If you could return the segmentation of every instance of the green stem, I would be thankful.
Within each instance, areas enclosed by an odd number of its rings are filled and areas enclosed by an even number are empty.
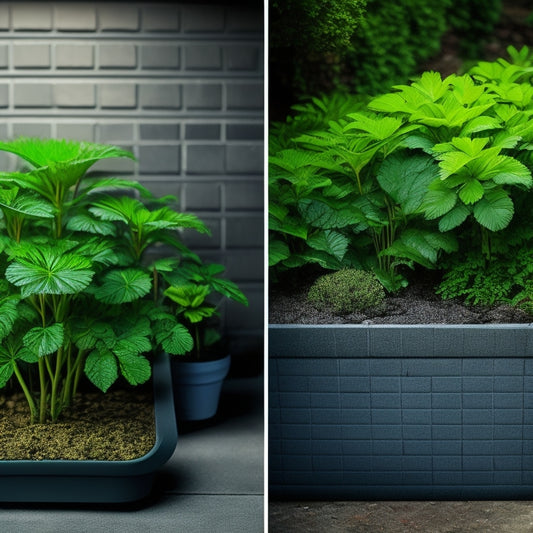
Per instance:
[[[18,366],[13,359],[13,366],[14,372],[17,378],[26,398],[30,411],[30,423],[34,424],[37,417],[37,409],[29,388],[26,383]]]
[[[61,411],[61,405],[58,399],[58,388],[60,383],[61,377],[61,371],[63,363],[63,347],[60,347],[57,352],[56,357],[56,367],[55,372],[52,379],[52,384],[51,399],[50,403],[51,407],[51,415],[52,421],[56,421]]]
[[[39,373],[40,383],[40,413],[39,420],[42,425],[46,422],[46,405],[47,389],[46,374],[46,370],[43,358],[40,358],[38,362]]]

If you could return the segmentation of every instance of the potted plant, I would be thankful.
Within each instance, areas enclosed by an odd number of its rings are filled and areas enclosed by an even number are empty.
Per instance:
[[[195,216],[172,209],[175,197],[157,199],[139,183],[126,179],[88,175],[88,171],[95,162],[112,157],[135,158],[129,152],[113,146],[51,139],[21,138],[0,144],[0,149],[15,154],[25,161],[28,168],[20,172],[0,173],[0,204],[2,232],[0,239],[0,387],[19,387],[28,406],[27,424],[56,424],[73,403],[84,383],[91,384],[104,393],[120,383],[132,388],[147,383],[153,376],[156,432],[155,447],[144,456],[130,461],[50,461],[12,460],[0,461],[0,498],[7,501],[125,501],[141,498],[149,491],[152,473],[173,453],[177,437],[167,354],[182,355],[192,350],[194,340],[178,315],[167,313],[161,271],[179,270],[181,260],[194,256],[180,240],[179,231],[187,227],[207,234],[208,228]],[[147,254],[162,244],[170,250],[170,257]]]
[[[216,414],[223,382],[230,369],[231,359],[226,343],[221,337],[218,325],[219,307],[222,299],[227,298],[247,306],[247,298],[232,281],[219,277],[225,270],[223,266],[218,264],[204,264],[197,258],[191,258],[178,270],[162,274],[169,286],[163,293],[173,304],[173,312],[188,328],[194,340],[194,348],[185,357],[175,358],[172,362],[172,371],[174,383],[176,413],[178,420],[187,421],[208,419]],[[218,297],[218,303],[212,302],[213,295]]]
[[[363,103],[329,124],[295,118],[289,128],[312,124],[312,129],[297,132],[270,160],[270,249],[271,281],[293,270],[302,274],[311,263],[327,270],[357,269],[373,271],[390,295],[400,290],[415,275],[441,270],[442,280],[437,290],[445,297],[465,299],[473,305],[504,303],[528,308],[531,301],[531,191],[532,184],[531,53],[526,49],[509,49],[510,59],[479,63],[467,74],[443,78],[436,72],[425,72],[419,79]],[[531,473],[532,330],[530,323],[494,324],[397,324],[351,323],[341,317],[336,324],[269,324],[270,392],[270,491],[278,496],[343,498],[502,498],[526,496],[533,488]]]

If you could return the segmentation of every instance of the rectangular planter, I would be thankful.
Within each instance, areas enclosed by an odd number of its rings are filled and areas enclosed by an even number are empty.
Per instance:
[[[338,499],[395,499],[532,498],[533,492],[533,326],[529,324],[512,325],[335,325],[329,326],[269,325],[269,451],[269,483],[271,497]]]
[[[38,461],[18,460],[0,461],[0,502],[47,502],[70,503],[124,503],[140,500],[150,494],[155,473],[170,457],[175,449],[177,441],[177,432],[174,408],[169,358],[167,354],[160,354],[154,359],[153,368],[154,406],[156,433],[156,443],[150,452],[140,458],[124,461],[101,461],[47,460]]]

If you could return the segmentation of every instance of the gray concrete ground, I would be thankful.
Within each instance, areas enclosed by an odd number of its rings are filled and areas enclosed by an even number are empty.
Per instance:
[[[219,412],[214,420],[180,426],[178,444],[175,453],[158,474],[154,492],[149,501],[122,508],[85,506],[0,505],[0,533],[136,533],[260,533],[264,531],[263,461],[264,455],[263,376],[255,378],[235,378],[225,383]]]
[[[525,501],[474,501],[458,502],[454,501],[402,502],[281,502],[271,501],[269,505],[269,533],[328,533],[332,532],[355,533],[408,533],[412,532],[431,533],[528,533],[533,532],[533,502]]]

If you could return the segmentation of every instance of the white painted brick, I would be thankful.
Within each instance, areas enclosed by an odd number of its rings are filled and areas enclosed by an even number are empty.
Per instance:
[[[84,108],[94,108],[96,104],[95,91],[95,86],[91,83],[62,83],[54,86],[54,101],[56,106],[61,107]]]
[[[137,103],[136,88],[135,84],[121,83],[107,83],[99,85],[99,102],[102,108],[135,108]]]
[[[100,31],[137,31],[139,28],[139,11],[136,5],[128,5],[125,3],[106,3],[106,5],[97,5],[97,11]]]
[[[221,84],[212,84],[204,82],[186,84],[184,91],[185,107],[189,110],[217,110],[222,108],[222,88]]]
[[[141,49],[141,67],[144,69],[177,69],[180,65],[180,51],[178,45],[144,44]]]
[[[179,16],[177,6],[165,4],[150,4],[152,5],[142,7],[142,24],[144,30],[150,32],[177,31],[179,28]]]
[[[54,17],[56,29],[60,31],[92,31],[96,30],[96,14],[94,4],[83,2],[75,3],[77,2],[56,2],[54,5]]]
[[[182,10],[183,26],[183,31],[188,32],[220,32],[224,30],[224,9],[221,7],[210,5],[205,5],[203,6],[184,6]]]
[[[15,68],[50,68],[50,45],[46,44],[17,44],[19,43],[13,45],[13,60]]]
[[[74,69],[79,68],[86,69],[94,67],[94,46],[90,44],[78,44],[70,43],[68,44],[57,44],[55,48],[55,57],[56,67],[60,69],[65,69],[70,68]]]
[[[147,109],[181,109],[181,86],[178,84],[142,84],[139,88],[140,92],[139,97],[141,107]]]
[[[22,2],[18,4],[14,2],[11,7],[12,26],[14,30],[49,31],[52,29],[52,7],[50,2]]]
[[[185,68],[188,70],[216,70],[222,68],[222,53],[220,47],[216,45],[188,45],[185,49]]]
[[[52,107],[53,103],[53,99],[52,84],[48,83],[34,83],[16,82],[14,85],[14,106],[17,108]]]
[[[100,53],[99,63],[101,68],[122,68],[124,69],[135,68],[137,63],[136,54],[136,47],[132,44],[102,44],[99,48],[99,55]]]

